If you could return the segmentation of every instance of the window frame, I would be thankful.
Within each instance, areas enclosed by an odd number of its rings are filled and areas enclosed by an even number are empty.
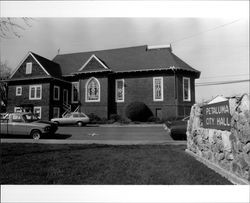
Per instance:
[[[191,85],[190,78],[188,77],[183,77],[182,81],[183,85],[182,83],[183,93],[183,101],[187,101],[190,102],[191,100]],[[185,99],[185,82],[183,81],[188,80],[188,97],[189,98]]]
[[[35,115],[35,109],[39,109],[40,113],[39,111],[39,115],[38,118],[41,119],[42,113],[42,107],[40,106],[34,106],[33,111]]]
[[[125,80],[123,79],[116,79],[116,84],[115,91],[116,101],[117,103],[122,102],[126,101],[125,100]],[[122,95],[122,99],[118,99],[118,82],[121,82],[122,80],[122,89],[123,87]]]
[[[26,65],[26,72],[25,70],[26,75],[33,73],[32,72],[32,64],[33,66],[32,62],[27,62]],[[28,66],[29,65],[31,66]]]
[[[29,100],[41,100],[42,98],[42,85],[30,85],[29,88]],[[35,89],[34,98],[31,98],[31,90],[34,86]],[[40,97],[37,97],[37,90],[40,86]]]
[[[53,118],[59,118],[60,116],[60,108],[58,107],[53,107]],[[56,117],[54,117],[54,113],[56,109],[57,110],[58,116]]]
[[[94,77],[92,77],[88,79],[85,85],[85,102],[100,102],[101,96],[101,88],[100,83],[98,79]],[[99,92],[98,99],[96,100],[89,100],[88,97],[88,85],[91,80],[93,80],[97,81],[98,86],[99,90]]]
[[[153,101],[157,101],[155,102],[160,101],[164,101],[164,84],[163,86],[164,82],[163,81],[163,77],[153,77]],[[161,98],[156,98],[156,80],[159,79],[160,79],[161,91]]]
[[[56,101],[60,100],[60,87],[55,85],[53,91],[53,99]],[[56,97],[55,92],[56,89],[58,89],[58,97]]]
[[[22,108],[20,107],[14,107],[14,113],[22,112]],[[18,111],[18,109],[19,109],[19,110]]]
[[[16,86],[16,96],[21,96],[22,94],[22,86]],[[18,93],[18,90],[20,90],[20,93]]]
[[[71,90],[71,102],[74,103],[78,103],[79,99],[79,81],[77,82],[72,82],[71,85],[72,83]],[[74,84],[77,84],[77,88],[76,88],[78,93],[77,97],[78,97],[76,102],[74,99]]]

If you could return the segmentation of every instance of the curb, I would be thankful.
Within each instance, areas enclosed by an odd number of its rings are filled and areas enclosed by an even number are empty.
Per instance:
[[[186,145],[186,141],[173,141],[159,140],[155,141],[139,140],[132,140],[134,141],[128,140],[51,140],[45,140],[39,139],[41,140],[25,139],[1,139],[0,142],[3,143],[22,143],[41,144],[84,144],[82,145],[95,144],[114,145]]]
[[[216,172],[227,179],[232,183],[236,185],[249,185],[250,183],[246,180],[241,178],[219,166],[201,157],[200,157],[191,151],[187,149],[185,151],[190,155],[207,166],[208,167]]]
[[[164,127],[164,125],[162,124],[100,124],[99,127]]]

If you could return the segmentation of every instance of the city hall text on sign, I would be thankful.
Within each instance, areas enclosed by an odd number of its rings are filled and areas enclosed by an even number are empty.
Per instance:
[[[230,131],[231,116],[230,114],[229,101],[222,101],[224,102],[220,102],[206,105],[202,107],[203,121],[203,127],[206,128],[222,130],[226,130]]]

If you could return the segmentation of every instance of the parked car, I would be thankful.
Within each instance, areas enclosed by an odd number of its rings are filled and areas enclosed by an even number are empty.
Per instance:
[[[55,118],[51,119],[51,121],[58,124],[59,125],[75,124],[80,127],[87,124],[90,120],[88,116],[83,113],[79,112],[70,112],[72,113],[67,113],[66,115],[61,118]]]
[[[47,121],[43,121],[41,120],[35,115],[31,113],[17,112],[19,113],[10,113],[0,120],[1,124],[0,126],[0,130],[1,134],[10,135],[27,135],[33,138],[34,139],[39,139],[44,135],[52,135],[57,131],[58,127],[55,123]]]
[[[167,121],[165,124],[165,129],[170,131],[170,136],[175,140],[185,140],[187,139],[186,135],[187,127],[187,123],[190,117],[188,116],[189,117],[185,117],[185,118],[172,121]]]

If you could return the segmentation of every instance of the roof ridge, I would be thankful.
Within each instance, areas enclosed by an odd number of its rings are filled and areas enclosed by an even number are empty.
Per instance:
[[[146,47],[149,45],[138,45],[138,46],[122,47],[118,48],[106,49],[94,50],[90,51],[76,52],[66,53],[62,54],[58,54],[52,59],[53,61],[55,57],[60,56],[66,55],[77,54],[81,54],[85,53],[85,54],[89,53],[98,52],[108,51],[121,50],[125,49],[138,48]]]
[[[58,63],[54,62],[54,61],[44,57],[38,54],[31,51],[30,52],[30,53],[41,58],[46,60],[57,65],[60,65]]]

